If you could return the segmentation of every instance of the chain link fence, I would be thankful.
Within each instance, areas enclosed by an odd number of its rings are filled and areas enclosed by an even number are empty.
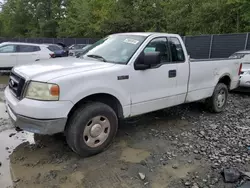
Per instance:
[[[213,35],[191,36],[187,36],[183,37],[187,50],[191,57],[192,58],[198,59],[215,58],[226,58],[233,54],[235,52],[241,50],[250,50],[250,44],[249,33],[245,33],[241,34],[229,34]]]
[[[250,40],[249,33],[243,33],[239,34],[230,34],[212,35],[190,36],[184,36],[183,39],[187,48],[188,53],[190,54],[191,58],[197,59],[218,58],[224,58],[228,57],[235,52],[241,50],[245,50],[250,49]],[[99,39],[93,38],[0,38],[0,43],[8,41],[15,42],[43,43],[63,43],[68,46],[74,44],[92,44]]]
[[[69,46],[73,44],[92,44],[99,40],[100,39],[90,38],[4,38],[0,37],[0,43],[3,42],[25,42],[30,43],[47,44],[51,44],[62,43],[68,46]]]

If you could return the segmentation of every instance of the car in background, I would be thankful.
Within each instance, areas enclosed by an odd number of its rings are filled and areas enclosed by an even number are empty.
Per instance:
[[[78,56],[82,55],[89,50],[92,45],[88,44],[90,45],[87,45],[84,47],[80,49],[72,50],[69,51],[69,56],[80,57]]]
[[[244,58],[246,60],[250,61],[250,50],[244,50],[236,52],[229,57],[230,58]]]
[[[66,54],[67,57],[69,53],[69,49],[67,45],[63,43],[59,42],[60,43],[55,43],[58,45],[62,47]]]
[[[38,61],[52,58],[55,56],[54,52],[48,49],[48,45],[40,44],[27,43],[13,42],[3,42],[5,43],[0,43],[0,69],[7,70],[8,70],[17,65],[21,65]]]
[[[229,58],[241,58],[242,64],[242,70],[240,74],[240,85],[239,83],[240,88],[244,88],[248,89],[249,88],[250,90],[250,50],[241,50],[243,51],[239,51],[231,55]]]
[[[74,44],[68,47],[70,48],[67,49],[71,50],[74,50],[81,49],[87,45],[88,44]]]
[[[240,77],[240,87],[249,88],[250,90],[250,63],[243,63],[242,69]]]
[[[46,44],[48,49],[53,52],[54,52],[54,57],[64,57],[68,56],[68,52],[61,46],[57,44]]]

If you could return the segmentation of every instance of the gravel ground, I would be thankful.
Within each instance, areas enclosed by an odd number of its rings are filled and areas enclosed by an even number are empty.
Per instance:
[[[116,187],[123,188],[138,188],[142,187],[163,188],[182,188],[186,187],[193,188],[207,188],[211,187],[218,188],[235,188],[237,184],[225,184],[220,173],[224,167],[235,167],[244,171],[250,171],[250,151],[248,147],[250,146],[250,116],[249,112],[250,108],[250,95],[233,93],[229,98],[229,103],[225,112],[218,114],[212,114],[207,112],[202,103],[187,104],[172,108],[152,113],[124,121],[120,126],[117,136],[113,145],[106,151],[96,156],[84,159],[80,158],[67,147],[64,137],[59,135],[52,137],[35,135],[34,139],[35,143],[31,144],[24,139],[23,143],[11,151],[10,160],[10,165],[14,182],[13,186],[29,188],[30,187],[84,187],[90,188],[94,187],[111,188]],[[1,119],[0,119],[0,125],[7,123]],[[19,134],[12,139],[18,139]],[[0,145],[5,146],[5,142]]]

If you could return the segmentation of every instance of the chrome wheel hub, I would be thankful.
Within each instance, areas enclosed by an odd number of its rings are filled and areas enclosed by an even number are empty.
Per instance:
[[[217,105],[219,108],[223,107],[224,103],[225,105],[226,99],[226,94],[224,90],[221,90],[218,94],[217,101]]]
[[[100,135],[102,131],[102,126],[100,124],[97,124],[93,125],[90,131],[90,135],[93,137],[96,137]]]
[[[99,146],[103,144],[107,139],[110,133],[110,124],[109,120],[106,117],[102,116],[98,116],[94,117],[89,121],[85,127],[83,135],[83,139],[87,146],[94,148]]]

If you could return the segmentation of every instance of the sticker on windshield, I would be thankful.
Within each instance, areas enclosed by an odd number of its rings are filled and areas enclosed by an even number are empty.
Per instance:
[[[124,42],[131,44],[132,44],[136,45],[139,41],[138,40],[130,39],[125,39]]]

